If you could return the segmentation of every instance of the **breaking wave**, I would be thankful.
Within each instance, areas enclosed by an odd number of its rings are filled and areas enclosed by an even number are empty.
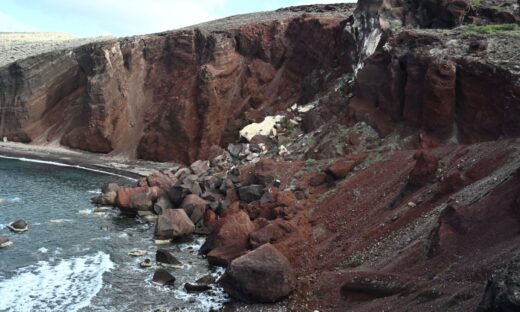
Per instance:
[[[36,264],[18,270],[12,278],[0,281],[0,310],[13,312],[32,311],[76,311],[89,305],[93,297],[101,290],[103,283],[103,274],[115,267],[109,255],[99,251],[96,255],[57,260],[56,263],[41,261]]]

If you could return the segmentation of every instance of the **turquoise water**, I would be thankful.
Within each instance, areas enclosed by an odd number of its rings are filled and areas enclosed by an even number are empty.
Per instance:
[[[185,265],[180,269],[171,269],[177,280],[175,288],[166,288],[151,283],[154,268],[142,269],[137,264],[145,257],[135,258],[128,255],[129,251],[136,248],[148,251],[145,256],[153,260],[157,247],[153,243],[153,228],[133,218],[121,216],[115,208],[101,214],[94,212],[94,207],[89,202],[89,198],[95,195],[104,182],[115,182],[125,186],[135,183],[124,178],[67,167],[54,166],[17,160],[0,159],[0,235],[8,236],[14,245],[0,250],[0,311],[152,311],[158,308],[177,309],[188,311],[207,311],[212,308],[218,308],[225,299],[220,289],[209,294],[189,294],[184,291],[183,285],[209,273],[219,274],[208,266],[206,260],[197,256],[197,249],[204,240],[200,237],[184,243],[165,246]],[[28,222],[30,231],[19,234],[11,233],[4,225],[21,218]]]

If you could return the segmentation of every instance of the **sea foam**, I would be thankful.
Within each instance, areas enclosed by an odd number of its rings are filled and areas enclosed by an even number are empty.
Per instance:
[[[13,197],[15,198],[0,198],[0,204],[9,204],[16,203],[21,201],[21,198],[17,197]]]
[[[97,254],[81,257],[59,260],[54,263],[41,261],[36,264],[18,270],[12,278],[4,280],[0,276],[0,310],[13,312],[24,311],[76,311],[89,305],[93,297],[101,290],[103,283],[103,274],[115,267],[108,254],[98,252]]]

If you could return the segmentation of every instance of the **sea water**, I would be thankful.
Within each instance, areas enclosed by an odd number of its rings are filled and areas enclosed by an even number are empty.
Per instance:
[[[145,258],[154,260],[157,247],[153,243],[153,227],[134,218],[120,215],[116,209],[97,214],[88,199],[98,193],[101,185],[106,182],[115,182],[121,185],[132,185],[134,181],[121,177],[56,165],[0,158],[0,235],[6,236],[13,242],[12,246],[0,250],[0,311],[152,311],[158,309],[189,311],[206,311],[220,308],[227,298],[220,288],[201,294],[188,294],[183,287],[185,282],[192,282],[207,274],[219,275],[220,271],[208,266],[207,261],[198,255],[197,250],[203,241],[203,237],[195,237],[189,241],[160,247],[170,250],[183,264],[183,268],[169,269],[177,279],[174,287],[166,287],[155,284],[151,281],[155,267],[143,269],[137,264]],[[29,225],[29,231],[24,233],[12,233],[4,226],[8,223],[23,218]],[[127,254],[134,249],[146,250],[146,256],[134,258]]]

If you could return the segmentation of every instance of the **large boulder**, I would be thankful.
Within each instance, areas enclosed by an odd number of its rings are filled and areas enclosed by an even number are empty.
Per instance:
[[[286,257],[270,244],[266,244],[232,261],[225,273],[219,281],[222,287],[233,297],[246,302],[261,302],[272,303],[284,298],[291,294],[295,286],[295,276],[292,268]]]
[[[186,213],[183,209],[165,209],[158,219],[155,228],[155,234],[156,238],[161,239],[172,239],[184,237],[192,234],[195,226]]]
[[[207,254],[208,262],[213,265],[222,266],[227,266],[234,259],[248,252],[248,235],[257,228],[246,213],[238,208],[235,210],[230,210],[220,219],[214,224],[213,228],[201,249],[201,253]],[[212,210],[207,209],[207,212]]]
[[[166,194],[164,190],[159,187],[155,186],[153,187],[142,187],[126,188],[122,188],[117,191],[116,205],[120,208],[122,212],[127,213],[134,214],[140,210],[149,211],[153,210],[153,203],[157,201],[158,198]]]
[[[518,257],[512,261],[505,267],[496,271],[488,282],[485,291],[484,296],[477,309],[477,312],[506,311],[520,311],[520,257]]]

